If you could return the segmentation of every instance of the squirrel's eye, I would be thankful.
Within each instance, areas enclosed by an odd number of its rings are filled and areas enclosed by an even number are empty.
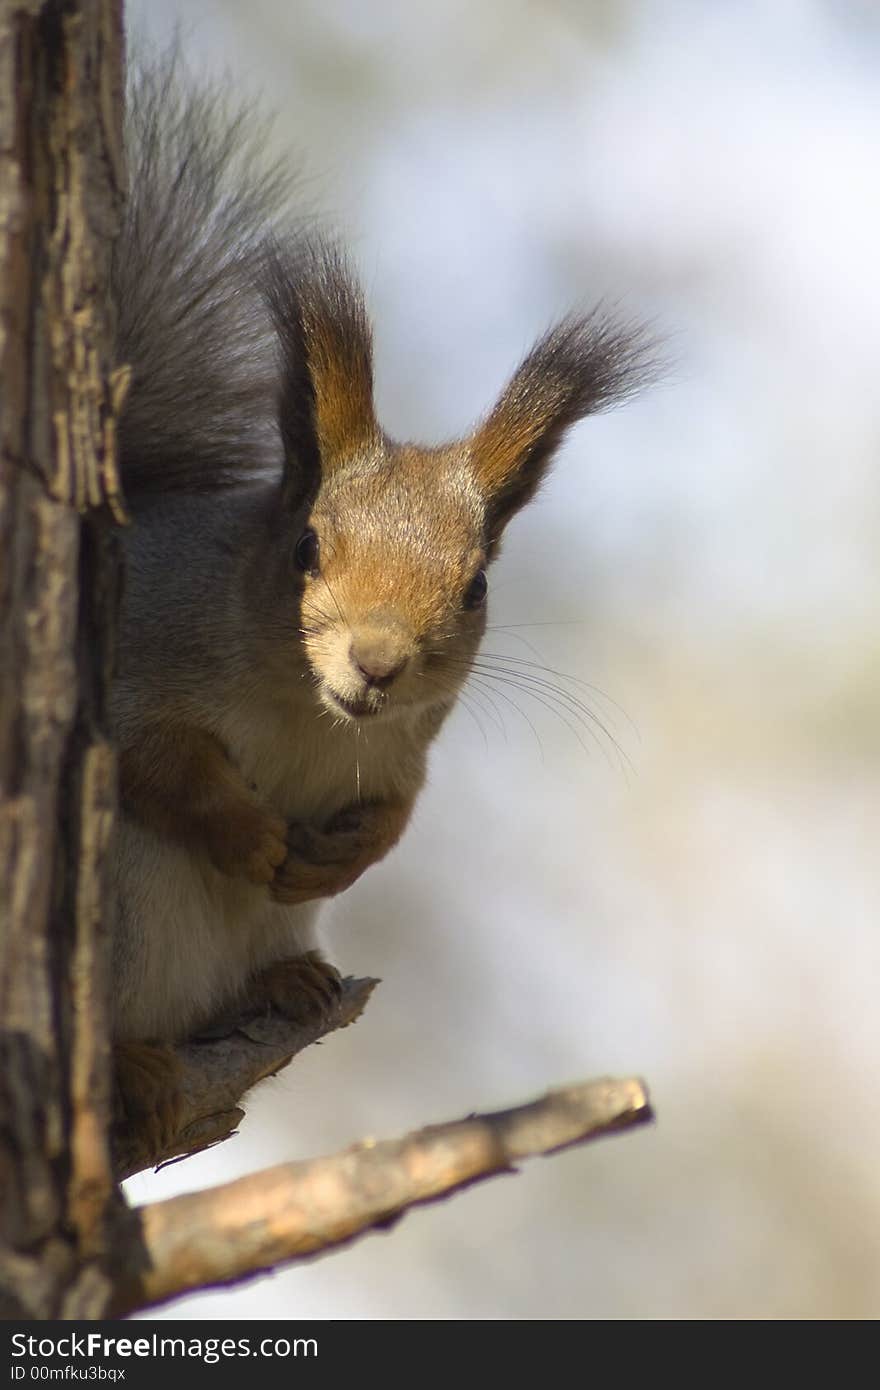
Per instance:
[[[295,563],[300,570],[313,576],[317,574],[319,569],[319,543],[317,535],[311,527],[303,532],[296,545],[294,553]]]
[[[475,609],[481,606],[485,600],[488,588],[488,582],[485,569],[480,569],[474,576],[464,595],[464,607],[471,609]]]

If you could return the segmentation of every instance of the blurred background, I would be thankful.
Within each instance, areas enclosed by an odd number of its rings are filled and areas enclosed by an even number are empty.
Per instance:
[[[230,1291],[173,1304],[167,1316],[374,1318],[872,1318],[880,1315],[878,1028],[880,431],[878,386],[880,199],[880,9],[867,1],[431,0],[128,0],[129,28],[165,40],[182,21],[188,60],[277,109],[276,144],[304,167],[306,200],[343,231],[361,268],[376,325],[379,413],[390,433],[434,443],[464,430],[490,403],[521,354],[556,315],[604,296],[663,325],[677,363],[672,379],[634,404],[575,429],[541,498],[513,524],[493,579],[487,652],[524,661],[508,684],[476,682],[434,749],[430,786],[402,846],[327,914],[326,945],[338,966],[384,979],[365,1017],[258,1090],[242,1134],[216,1151],[128,1184],[138,1202],[225,1180],[267,1164],[529,1098],[550,1085],[610,1073],[644,1075],[657,1108],[657,1126],[530,1165],[323,1260]]]

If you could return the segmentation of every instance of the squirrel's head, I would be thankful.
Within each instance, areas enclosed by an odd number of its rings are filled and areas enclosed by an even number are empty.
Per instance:
[[[632,395],[653,372],[644,334],[638,327],[618,326],[598,314],[565,319],[542,338],[523,361],[493,409],[466,439],[434,449],[395,443],[384,434],[374,415],[371,336],[361,294],[340,253],[325,244],[308,242],[290,259],[273,252],[267,269],[267,295],[282,349],[282,384],[278,411],[286,465],[277,521],[289,538],[289,591],[297,603],[299,635],[321,704],[341,718],[366,719],[449,706],[468,674],[486,623],[487,570],[498,552],[505,524],[534,496],[568,427],[584,416]]]

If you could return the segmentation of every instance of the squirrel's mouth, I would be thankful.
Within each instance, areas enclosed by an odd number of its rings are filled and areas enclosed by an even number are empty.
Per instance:
[[[382,705],[369,701],[367,697],[353,698],[343,696],[324,683],[320,689],[325,701],[334,711],[340,711],[352,719],[369,718],[374,717],[381,712]]]

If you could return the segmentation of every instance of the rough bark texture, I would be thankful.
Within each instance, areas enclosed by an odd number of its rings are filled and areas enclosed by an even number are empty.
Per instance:
[[[347,978],[338,1001],[322,1016],[315,1015],[307,1022],[297,1024],[276,1014],[249,1020],[215,1039],[193,1041],[175,1048],[181,1067],[180,1084],[181,1104],[177,1134],[158,1151],[150,1148],[143,1133],[124,1129],[114,1137],[114,1167],[120,1180],[144,1169],[190,1155],[232,1136],[246,1113],[239,1102],[254,1085],[285,1067],[295,1055],[335,1030],[353,1023],[361,1014],[376,984],[376,980]]]
[[[122,33],[118,0],[0,0],[0,681],[0,1240],[0,1306],[7,1316],[99,1316],[107,1306],[112,1233],[123,1208],[114,1193],[106,1136],[109,1072],[102,983],[107,923],[102,874],[115,798],[114,759],[103,730],[110,653],[108,642],[116,586],[113,539],[99,518],[116,508],[114,434],[119,391],[112,373],[112,333],[103,286],[124,183],[120,134]]]

